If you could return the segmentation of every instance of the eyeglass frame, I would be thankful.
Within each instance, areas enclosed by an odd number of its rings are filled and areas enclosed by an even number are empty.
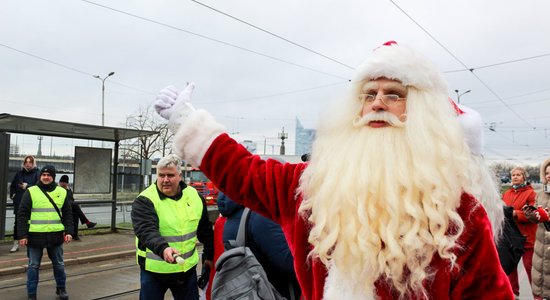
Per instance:
[[[380,96],[380,99],[383,104],[389,107],[393,106],[402,101],[404,101],[408,98],[404,97],[400,97],[399,95],[395,94],[385,94]],[[369,93],[362,93],[358,95],[358,99],[369,104],[371,104],[375,102],[377,98],[377,94]],[[372,100],[368,99],[372,98]]]

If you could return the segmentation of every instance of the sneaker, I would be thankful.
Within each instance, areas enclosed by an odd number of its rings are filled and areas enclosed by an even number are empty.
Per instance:
[[[81,239],[79,236],[75,236],[74,238],[73,236],[73,240],[78,241],[82,240]]]
[[[19,250],[19,244],[17,240],[15,241],[14,242],[13,246],[10,250],[10,253],[13,253]]]
[[[95,227],[97,224],[98,223],[93,222],[89,222],[86,224],[89,229],[90,227],[90,229]]]
[[[65,288],[56,287],[56,293],[59,297],[62,300],[68,300],[69,298],[68,294],[67,293]]]

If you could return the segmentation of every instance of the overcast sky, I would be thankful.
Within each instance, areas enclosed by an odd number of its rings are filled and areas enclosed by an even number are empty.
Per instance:
[[[456,91],[472,91],[461,96],[460,102],[480,111],[485,121],[485,156],[491,160],[508,160],[512,163],[539,162],[550,155],[550,23],[550,1],[542,0],[507,1],[487,0],[448,1],[434,0],[412,1],[363,0],[349,1],[306,0],[254,1],[166,1],[0,0],[0,112],[34,117],[101,125],[101,81],[92,75],[106,76],[110,72],[116,73],[105,81],[105,126],[123,126],[127,116],[137,113],[139,107],[150,106],[159,90],[171,83],[182,89],[188,80],[196,82],[193,105],[209,110],[239,140],[255,140],[261,153],[265,140],[269,154],[283,125],[289,135],[287,153],[294,150],[296,117],[307,128],[315,128],[326,105],[344,93],[356,67],[378,46],[389,39],[413,47],[430,57],[445,74],[449,84],[449,95],[456,99]],[[24,152],[36,152],[36,137],[16,137]],[[49,141],[45,138],[46,145],[76,145],[82,141]]]

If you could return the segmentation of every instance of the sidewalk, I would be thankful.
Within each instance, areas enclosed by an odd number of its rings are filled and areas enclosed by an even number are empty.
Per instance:
[[[81,240],[72,242],[64,245],[64,260],[65,266],[80,264],[123,257],[135,256],[135,237],[132,231],[121,230],[117,233],[112,233],[88,235],[81,235]],[[16,253],[10,253],[9,251],[13,245],[13,241],[0,241],[0,276],[26,272],[27,262],[26,247],[21,247]],[[42,260],[41,269],[46,269],[51,268],[51,261],[47,258],[47,254],[44,250],[44,256]]]

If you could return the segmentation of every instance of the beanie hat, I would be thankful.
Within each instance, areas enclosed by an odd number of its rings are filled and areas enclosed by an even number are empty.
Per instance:
[[[45,165],[40,171],[40,175],[42,175],[44,173],[49,173],[55,180],[56,172],[55,167],[52,165]]]
[[[66,175],[62,175],[59,180],[59,182],[61,182],[68,183],[69,181],[69,177]]]
[[[459,109],[459,113],[458,118],[463,128],[464,132],[464,136],[472,154],[477,155],[482,155],[483,143],[484,145],[483,128],[484,124],[480,114],[475,110],[463,105],[457,105]]]
[[[441,72],[439,72],[435,65],[425,57],[416,51],[406,46],[399,45],[394,41],[388,41],[373,51],[372,55],[357,68],[352,82],[359,82],[365,80],[374,80],[382,77],[393,80],[397,80],[406,86],[412,86],[421,90],[432,90],[438,92],[447,94],[447,85]]]

